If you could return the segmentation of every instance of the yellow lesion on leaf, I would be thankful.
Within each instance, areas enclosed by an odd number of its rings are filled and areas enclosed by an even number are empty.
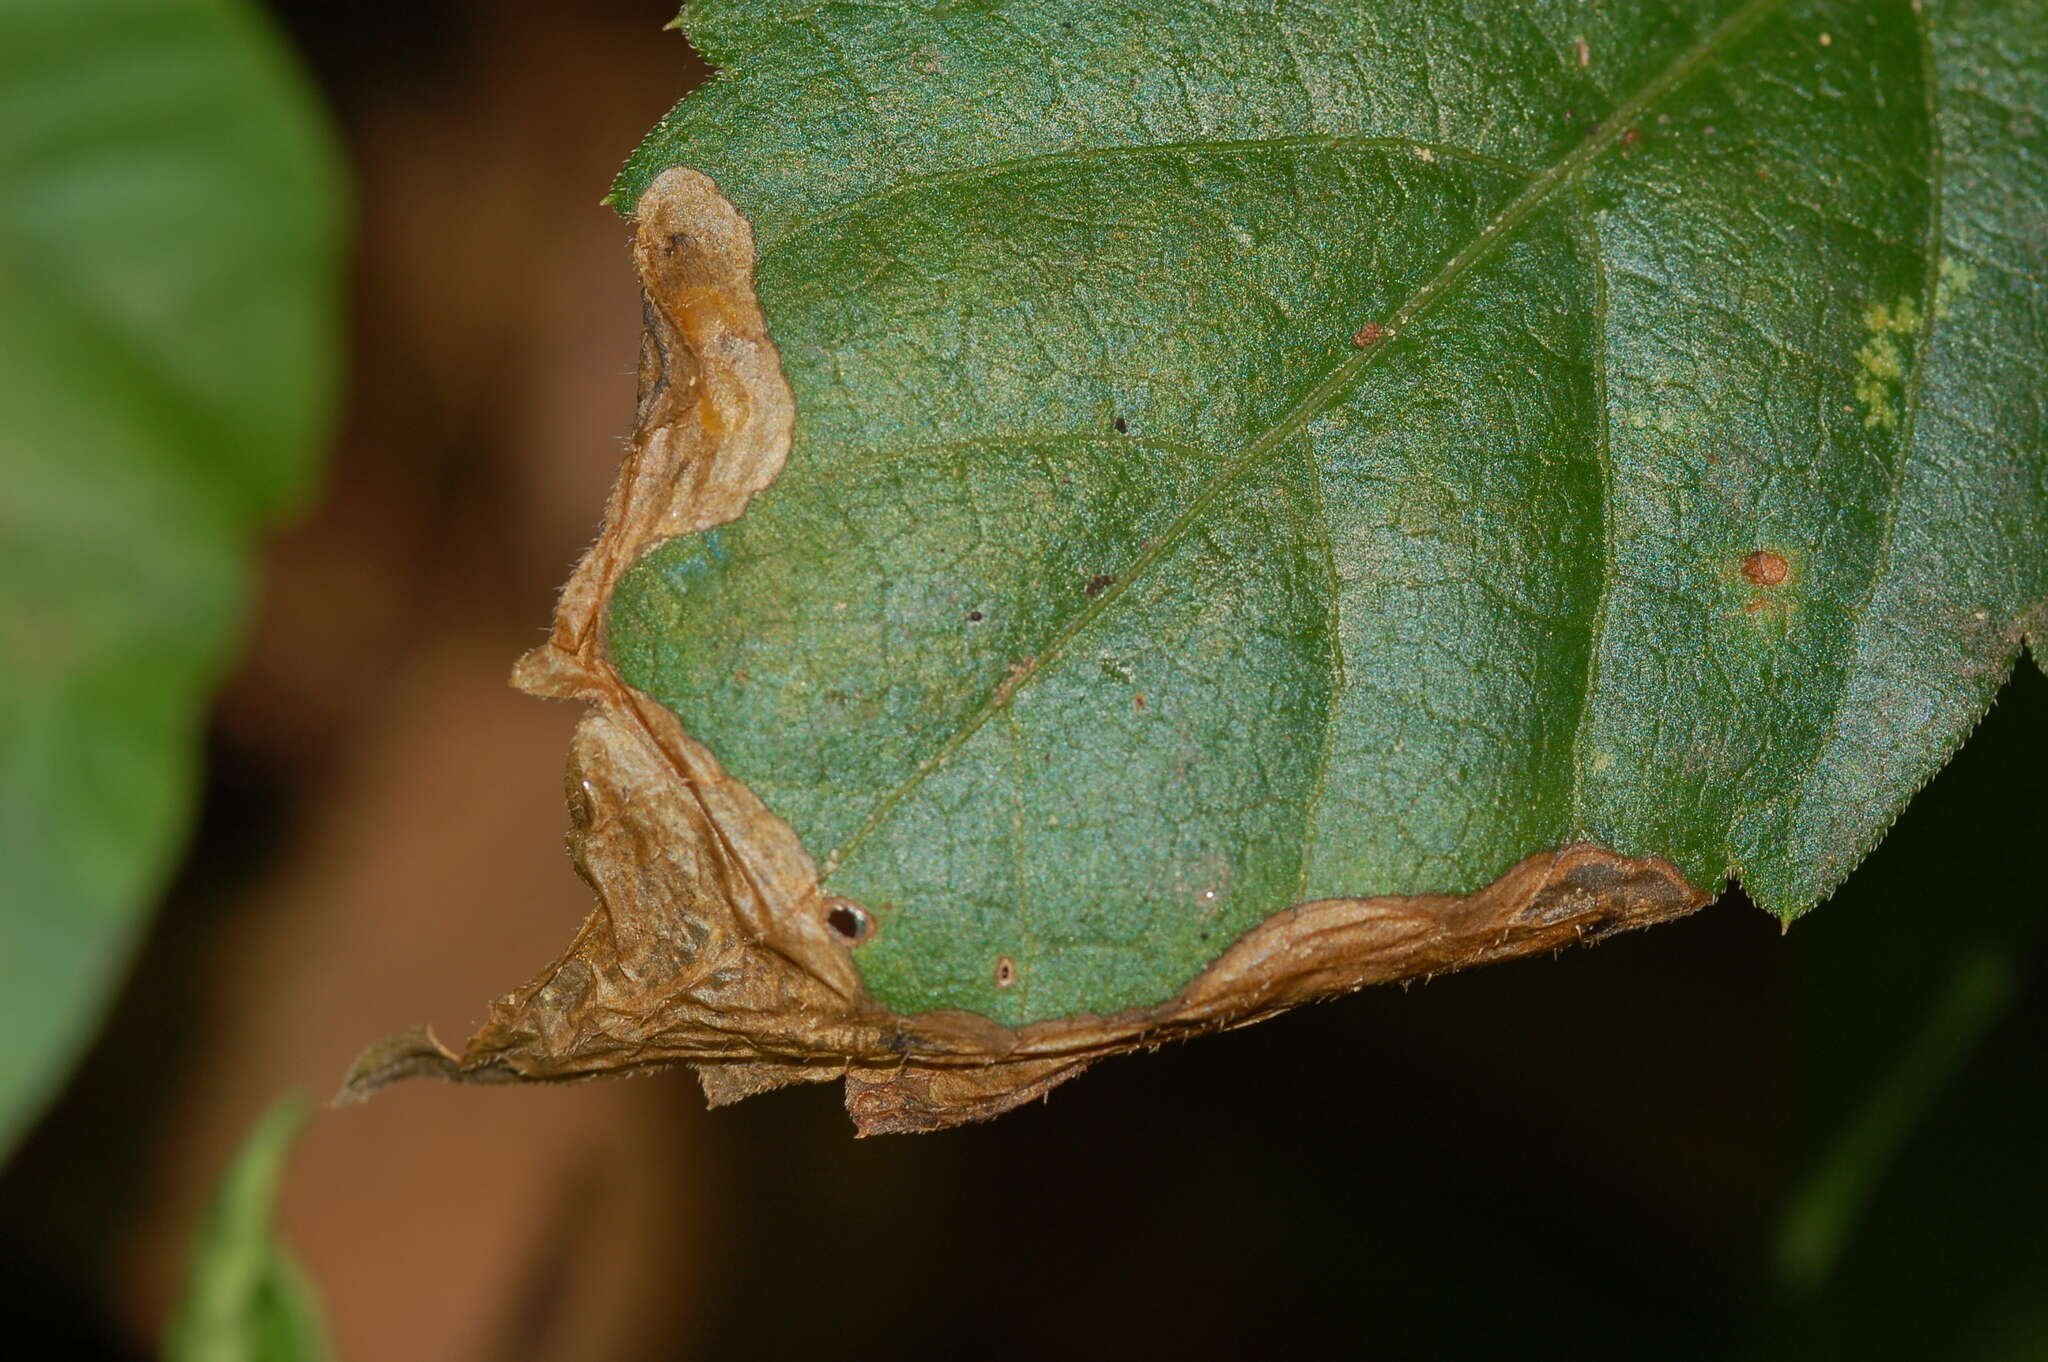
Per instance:
[[[1875,304],[1865,311],[1864,321],[1869,337],[1855,355],[1860,370],[1855,379],[1855,394],[1865,413],[1865,427],[1892,429],[1898,425],[1898,404],[1906,372],[1905,338],[1917,335],[1923,320],[1918,303],[1910,296],[1902,296],[1895,305]]]
[[[1977,278],[1977,267],[1964,260],[1953,257],[1944,257],[1940,263],[1936,291],[1935,314],[1938,319],[1946,318],[1951,311],[1954,303],[1969,293]]]
[[[1624,413],[1619,418],[1621,423],[1631,429],[1645,431],[1654,430],[1661,434],[1675,436],[1683,432],[1684,424],[1680,415],[1669,408],[1663,408],[1655,411],[1631,410]]]

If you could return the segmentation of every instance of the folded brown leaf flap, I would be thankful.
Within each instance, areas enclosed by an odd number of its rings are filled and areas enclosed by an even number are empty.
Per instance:
[[[792,830],[683,731],[671,713],[623,683],[604,654],[603,617],[614,581],[643,552],[665,539],[733,520],[779,472],[793,433],[794,405],[754,292],[751,228],[706,176],[676,168],[659,177],[639,202],[634,254],[647,300],[638,423],[600,538],[565,587],[550,640],[518,663],[514,683],[536,694],[580,698],[593,705],[574,739],[567,781],[575,865],[596,893],[596,906],[565,954],[528,985],[493,1004],[487,1025],[456,1055],[421,1028],[372,1048],[348,1075],[340,1100],[356,1100],[391,1079],[428,1073],[468,1081],[558,1081],[688,1062],[715,1106],[794,1081],[846,1078],[848,1108],[862,1133],[928,1130],[990,1117],[1041,1094],[1108,1054],[1250,1022],[1364,985],[1423,976],[1545,950],[1684,915],[1709,899],[1660,859],[1628,859],[1586,843],[1532,855],[1475,895],[1323,900],[1278,913],[1245,935],[1170,1001],[1109,1016],[1078,1015],[1012,1029],[961,1011],[895,1016],[869,999],[844,941],[828,928],[815,866]]]

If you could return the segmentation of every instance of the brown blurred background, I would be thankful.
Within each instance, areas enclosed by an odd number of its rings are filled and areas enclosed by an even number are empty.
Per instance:
[[[1842,1095],[1815,1104],[1812,1061],[1838,1031],[1807,1024],[1816,990],[1876,986],[1847,962],[1880,952],[1913,996],[1914,924],[2026,896],[2032,877],[1956,843],[2040,830],[2037,796],[1949,796],[2038,770],[2048,687],[2030,677],[1845,900],[1791,935],[1736,898],[1661,933],[1408,990],[1384,990],[1193,1046],[1110,1063],[1038,1105],[983,1129],[856,1143],[829,1090],[779,1094],[709,1115],[687,1075],[532,1091],[408,1085],[312,1122],[286,1182],[283,1226],[326,1296],[339,1353],[351,1362],[764,1357],[1254,1357],[1370,1348],[1397,1356],[1819,1356],[1841,1347],[1889,1356],[1965,1326],[1891,1327],[1861,1304],[1806,1309],[1796,1326],[1768,1277],[1776,1216],[1831,1112],[1849,1109],[1890,1051],[1833,1050]],[[624,153],[703,69],[665,24],[674,0],[575,5],[509,0],[340,7],[298,0],[273,6],[327,93],[352,154],[358,205],[349,396],[322,499],[268,551],[262,616],[215,719],[204,826],[102,1044],[0,1185],[0,1297],[19,1329],[47,1328],[65,1357],[144,1358],[177,1287],[185,1243],[219,1166],[257,1112],[286,1088],[325,1097],[362,1044],[423,1019],[455,1038],[567,941],[586,904],[562,850],[561,766],[576,710],[515,695],[504,683],[512,659],[541,636],[556,588],[593,531],[632,412],[638,312],[622,221],[597,204]],[[2037,1124],[1974,1139],[1962,1109],[1938,1108],[1967,1131],[1932,1134],[2021,1204],[2042,1204]],[[2007,1103],[2038,1058],[2044,1008],[2037,955],[2022,998],[1950,1105],[1983,1086]],[[1873,1302],[1926,1267],[1897,1254],[1862,1272]],[[2045,1284],[2037,1234],[2013,1282]],[[1870,997],[1857,1035],[1898,1029]],[[2038,1080],[2015,1104],[2039,1116]]]

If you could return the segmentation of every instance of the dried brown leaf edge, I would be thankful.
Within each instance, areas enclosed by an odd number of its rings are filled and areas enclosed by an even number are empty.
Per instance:
[[[714,1106],[791,1082],[846,1078],[846,1105],[860,1133],[925,1131],[992,1117],[1049,1090],[1109,1054],[1258,1021],[1290,1007],[1378,983],[1421,977],[1546,950],[1676,918],[1710,900],[1662,859],[1631,859],[1583,842],[1530,856],[1476,894],[1317,900],[1274,915],[1246,934],[1169,1002],[1107,1016],[1075,1015],[1013,1029],[962,1011],[894,1015],[868,997],[844,940],[828,928],[816,870],[794,832],[653,701],[623,683],[605,655],[602,621],[613,583],[639,555],[663,540],[733,520],[780,472],[793,431],[794,405],[754,292],[751,226],[705,175],[678,168],[659,177],[637,204],[634,255],[646,299],[637,423],[601,536],[565,586],[549,641],[518,662],[513,683],[536,695],[582,699],[592,705],[573,741],[567,784],[574,863],[597,903],[565,954],[525,986],[492,1004],[488,1022],[458,1055],[421,1028],[374,1046],[355,1063],[336,1101],[358,1100],[394,1078],[424,1074],[475,1082],[560,1081],[690,1063]]]

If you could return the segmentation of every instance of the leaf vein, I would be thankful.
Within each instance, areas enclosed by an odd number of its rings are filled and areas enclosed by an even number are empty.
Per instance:
[[[1585,750],[1588,715],[1601,682],[1601,655],[1609,628],[1616,575],[1616,543],[1614,505],[1616,478],[1609,404],[1609,357],[1606,337],[1609,297],[1607,258],[1596,220],[1582,198],[1580,213],[1585,242],[1592,256],[1594,289],[1594,375],[1598,436],[1595,446],[1600,471],[1601,579],[1587,633],[1585,671],[1579,690],[1579,707],[1572,723],[1570,813],[1576,835],[1597,838],[1597,831],[1592,826],[1587,796],[1588,755]]]
[[[758,245],[763,257],[787,241],[819,227],[872,209],[876,204],[916,190],[983,179],[1039,167],[1144,158],[1182,153],[1227,155],[1270,150],[1307,149],[1343,150],[1376,148],[1420,152],[1462,160],[1530,180],[1538,172],[1517,163],[1461,147],[1402,136],[1306,134],[1295,136],[1240,140],[1206,139],[1065,150],[980,164],[908,178],[862,194],[783,227]]]
[[[1341,582],[1335,557],[1334,532],[1324,488],[1320,459],[1311,443],[1306,459],[1309,485],[1322,534],[1323,560],[1328,582],[1328,631],[1331,642],[1330,691],[1324,714],[1324,729],[1310,795],[1303,807],[1304,836],[1294,898],[1299,901],[1305,897],[1314,862],[1316,817],[1324,797],[1334,755],[1340,710],[1347,688],[1347,670],[1342,634]]]
[[[1914,340],[1914,362],[1901,397],[1896,453],[1890,473],[1884,515],[1869,584],[1851,615],[1856,632],[1826,723],[1801,776],[1789,786],[1794,799],[1784,813],[1788,822],[1809,793],[1840,732],[1842,712],[1853,689],[1858,660],[1873,604],[1890,572],[1900,512],[1914,451],[1927,362],[1939,311],[1935,295],[1944,248],[1942,203],[1945,177],[1937,69],[1929,20],[1921,6],[1915,5],[1914,25],[1921,52],[1928,147],[1930,196],[1922,246],[1924,275],[1919,324]]]

